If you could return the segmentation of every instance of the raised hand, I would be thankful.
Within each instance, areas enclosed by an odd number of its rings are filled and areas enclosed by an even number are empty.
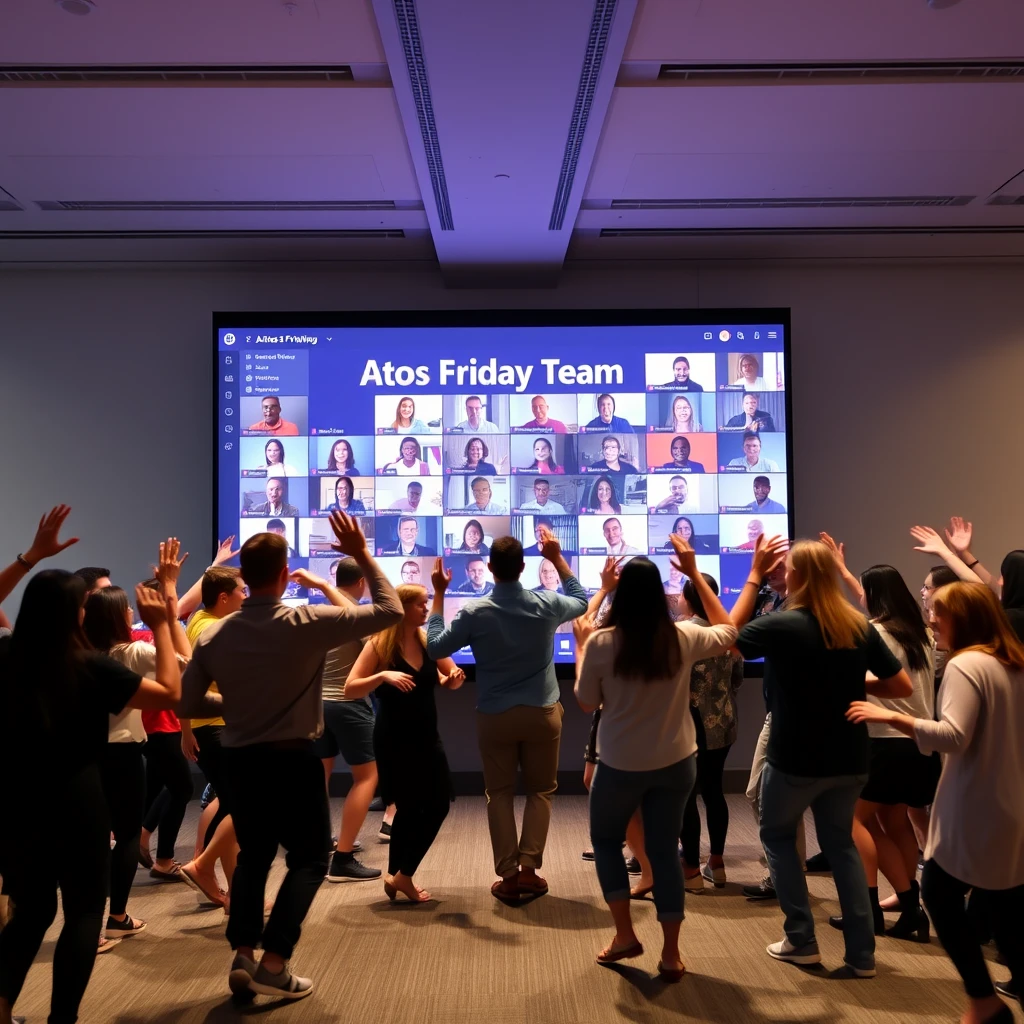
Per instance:
[[[322,590],[326,587],[330,585],[325,579],[303,568],[299,568],[290,572],[289,576],[290,580],[306,587],[311,587]]]
[[[855,724],[863,722],[878,723],[885,723],[896,717],[896,713],[890,710],[868,701],[853,701],[844,715],[847,720]]]
[[[415,683],[411,675],[393,670],[388,670],[380,673],[381,681],[395,687],[403,692],[409,692],[415,688]]]
[[[763,533],[756,540],[754,553],[752,559],[751,574],[757,574],[762,580],[771,573],[785,560],[789,547],[789,542],[787,538],[777,535],[769,538]]]
[[[620,570],[620,564],[622,563],[624,556],[608,556],[600,573],[600,577],[601,589],[607,593],[614,591],[617,586]]]
[[[443,595],[451,581],[452,577],[452,570],[446,569],[442,558],[438,557],[435,561],[433,570],[431,574],[431,582],[434,589],[434,593]]]
[[[698,572],[695,549],[679,534],[669,534],[669,540],[676,554],[676,559],[672,560],[672,564],[687,577],[692,579]]]
[[[947,548],[939,534],[933,528],[919,525],[911,527],[910,534],[917,543],[914,550],[919,552],[933,554],[941,556],[947,552]]]
[[[547,526],[540,526],[540,538],[539,542],[542,555],[550,561],[555,562],[561,555],[560,543],[554,533]]]
[[[332,544],[332,549],[354,558],[368,557],[366,540],[360,528],[357,520],[340,511],[331,512],[329,521],[338,543]]]
[[[211,564],[216,565],[221,565],[232,559],[238,555],[240,549],[232,550],[232,546],[235,540],[235,535],[230,535],[218,544],[218,549]]]
[[[577,652],[580,653],[592,634],[598,629],[594,616],[588,613],[574,620],[572,624],[573,632],[577,642]]]
[[[135,589],[136,606],[140,618],[151,630],[170,621],[172,614],[168,607],[167,599],[160,593],[138,584]]]
[[[71,510],[70,506],[62,504],[55,507],[48,513],[41,517],[34,539],[23,557],[33,564],[45,558],[54,556],[77,542],[80,538],[74,537],[62,542],[59,537],[59,531]]]
[[[159,543],[159,561],[154,570],[154,574],[164,588],[172,588],[176,586],[182,566],[188,556],[187,551],[179,560],[180,541],[173,537]]]
[[[837,543],[827,532],[819,532],[819,539],[831,552],[835,561],[840,568],[845,568],[845,545],[842,543]]]
[[[973,524],[958,516],[950,517],[950,527],[944,531],[949,545],[961,558],[964,553],[970,549],[973,535]]]

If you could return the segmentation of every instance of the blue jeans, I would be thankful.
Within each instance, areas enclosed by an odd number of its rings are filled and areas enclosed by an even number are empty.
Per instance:
[[[598,878],[606,902],[630,899],[629,878],[622,852],[628,822],[637,808],[641,808],[646,852],[652,868],[654,900],[659,921],[683,920],[684,914],[684,894],[682,870],[678,852],[678,840],[685,807],[696,778],[696,754],[663,768],[649,771],[627,771],[616,769],[603,762],[598,765],[591,785],[589,801],[590,827]]]
[[[873,967],[875,945],[872,914],[864,869],[852,838],[853,809],[867,779],[866,774],[815,778],[787,774],[767,764],[762,777],[760,797],[760,837],[766,853],[772,878],[785,919],[785,932],[790,944],[799,948],[815,941],[815,932],[802,865],[796,847],[797,826],[809,806],[814,816],[819,845],[829,860],[842,910],[847,963],[858,968]]]

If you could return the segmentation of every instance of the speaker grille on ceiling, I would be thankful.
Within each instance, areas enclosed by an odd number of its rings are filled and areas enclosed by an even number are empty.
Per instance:
[[[964,82],[1024,80],[1024,61],[975,62],[965,61],[934,62],[781,63],[735,64],[662,64],[658,76],[659,80],[692,85],[765,84],[775,83],[798,84],[804,82],[816,84],[829,83],[862,84],[904,81],[955,81]]]
[[[562,230],[576,173],[580,154],[607,45],[607,41],[618,0],[596,0],[592,17],[589,35],[561,164],[552,211],[549,222],[549,230]]]
[[[409,76],[437,212],[440,229],[447,231],[454,230],[454,226],[436,122],[421,40],[417,14],[414,0],[393,0],[394,8]]]
[[[160,201],[156,200],[130,201],[110,201],[36,200],[36,205],[43,211],[81,211],[180,212],[249,211],[314,212],[396,210],[396,202],[387,200],[351,201]],[[409,208],[409,204],[403,204],[403,208]]]
[[[950,196],[814,197],[802,197],[786,198],[779,197],[706,199],[612,200],[610,209],[655,210],[748,209],[783,209],[825,207],[860,208],[895,207],[935,207],[968,205],[976,196]]]
[[[354,80],[352,68],[348,65],[291,66],[283,65],[250,65],[244,66],[222,65],[191,66],[126,65],[0,65],[0,86],[39,84],[60,85],[103,84],[127,84],[136,85],[163,84],[193,86],[207,84],[251,82],[264,84],[315,83],[322,84]]]

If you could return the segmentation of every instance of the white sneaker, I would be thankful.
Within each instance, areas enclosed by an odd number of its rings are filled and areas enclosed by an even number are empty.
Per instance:
[[[250,985],[251,981],[257,970],[256,963],[240,953],[236,953],[231,966],[228,981],[231,992],[235,995],[251,994],[253,990]]]
[[[684,892],[692,894],[702,893],[704,890],[704,879],[700,873],[692,877],[686,877],[684,874]]]
[[[810,942],[800,948],[794,947],[787,938],[766,947],[767,954],[777,960],[802,965],[809,965],[821,963],[821,956],[816,942]]]
[[[286,964],[280,973],[274,974],[264,967],[261,962],[249,985],[250,990],[257,993],[295,1000],[302,998],[311,994],[313,989],[313,983],[311,979],[299,977],[291,973]]]

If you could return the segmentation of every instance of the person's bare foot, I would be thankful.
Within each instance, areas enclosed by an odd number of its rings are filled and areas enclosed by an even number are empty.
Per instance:
[[[645,895],[653,890],[653,877],[649,874],[641,874],[636,881],[636,884],[631,887],[631,896],[640,896]]]
[[[426,902],[432,899],[431,893],[422,888],[417,886],[410,877],[399,872],[394,875],[386,875],[386,885],[392,889],[403,894],[412,902]]]

